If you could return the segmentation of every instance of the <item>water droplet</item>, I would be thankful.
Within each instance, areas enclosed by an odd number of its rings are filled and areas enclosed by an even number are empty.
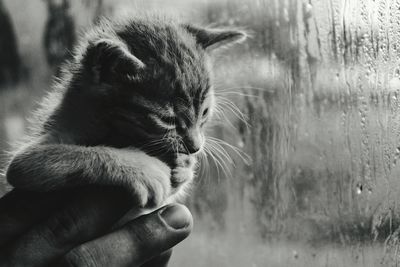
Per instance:
[[[305,10],[305,12],[308,16],[311,15],[311,14],[313,7],[310,3],[307,3],[305,6],[304,12]]]
[[[289,22],[290,21],[288,9],[285,7],[283,10],[283,17],[286,22]]]
[[[296,250],[293,250],[292,254],[293,252],[293,257],[296,259],[300,258],[299,257],[299,255],[297,251]]]
[[[395,92],[399,90],[400,90],[400,79],[397,77],[393,77],[389,82],[389,88],[390,92]]]
[[[312,254],[313,259],[314,258],[316,257],[316,253],[314,251]]]
[[[363,190],[363,188],[362,184],[358,183],[356,187],[356,192],[359,196],[362,192]]]
[[[237,144],[237,145],[239,148],[243,148],[244,147],[244,143],[241,139]]]

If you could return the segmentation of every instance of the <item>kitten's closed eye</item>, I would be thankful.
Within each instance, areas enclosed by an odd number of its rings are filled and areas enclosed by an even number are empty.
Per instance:
[[[203,117],[207,116],[209,109],[207,108],[205,109],[204,110],[202,115]]]
[[[165,130],[172,130],[176,128],[174,121],[174,118],[170,117],[166,118],[162,118],[159,116],[155,114],[150,114],[149,116],[153,123],[159,127]]]

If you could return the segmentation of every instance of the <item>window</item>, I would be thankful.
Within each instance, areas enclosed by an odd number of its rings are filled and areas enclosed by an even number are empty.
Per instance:
[[[212,136],[225,140],[229,145],[215,145],[219,162],[212,160],[207,168],[201,169],[196,188],[187,202],[195,217],[195,229],[193,235],[175,250],[171,265],[178,266],[371,266],[398,264],[397,251],[399,247],[398,234],[400,230],[399,202],[400,180],[400,104],[399,100],[400,80],[400,2],[387,0],[279,0],[157,1],[138,2],[120,0],[116,1],[72,1],[67,13],[76,30],[84,28],[99,14],[113,15],[123,13],[130,8],[156,9],[175,14],[194,22],[215,27],[238,27],[248,32],[249,40],[220,53],[214,63],[216,82],[215,89],[219,97],[219,103],[226,112],[225,123],[213,127]],[[57,72],[46,60],[41,37],[44,31],[47,9],[44,1],[6,0],[4,4],[14,25],[18,48],[22,62],[20,83],[0,87],[0,140],[1,150],[8,149],[7,144],[22,133],[25,127],[24,119],[31,111],[34,103],[50,85],[50,75]],[[7,191],[3,185],[0,192]]]

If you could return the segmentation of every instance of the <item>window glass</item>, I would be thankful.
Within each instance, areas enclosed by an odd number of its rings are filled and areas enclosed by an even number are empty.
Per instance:
[[[226,112],[210,132],[211,137],[224,140],[225,144],[209,141],[215,154],[200,170],[195,187],[187,202],[195,217],[195,229],[192,235],[175,249],[171,266],[395,266],[398,262],[400,221],[398,200],[400,189],[400,64],[400,2],[393,0],[211,0],[151,1],[71,1],[68,13],[74,26],[74,34],[88,27],[99,15],[116,16],[140,9],[163,11],[196,23],[213,27],[235,27],[248,32],[248,40],[219,52],[213,62],[215,73],[215,88],[219,106]],[[51,85],[51,77],[56,71],[48,61],[43,41],[48,11],[45,1],[3,0],[4,8],[9,16],[16,41],[17,52],[21,60],[19,82],[0,86],[0,151],[10,150],[9,144],[20,138],[27,127],[26,120],[37,101]],[[4,181],[0,186],[0,193],[5,193],[8,189]]]

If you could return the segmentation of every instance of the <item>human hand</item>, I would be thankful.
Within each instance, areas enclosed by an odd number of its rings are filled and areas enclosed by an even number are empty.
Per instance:
[[[0,199],[0,266],[131,266],[167,266],[172,251],[171,248],[188,236],[192,228],[192,216],[185,206],[176,204],[165,207],[129,222],[118,229],[110,230],[117,220],[130,209],[129,196],[114,188],[95,188],[82,188],[72,191],[45,193],[34,193],[15,190]]]

